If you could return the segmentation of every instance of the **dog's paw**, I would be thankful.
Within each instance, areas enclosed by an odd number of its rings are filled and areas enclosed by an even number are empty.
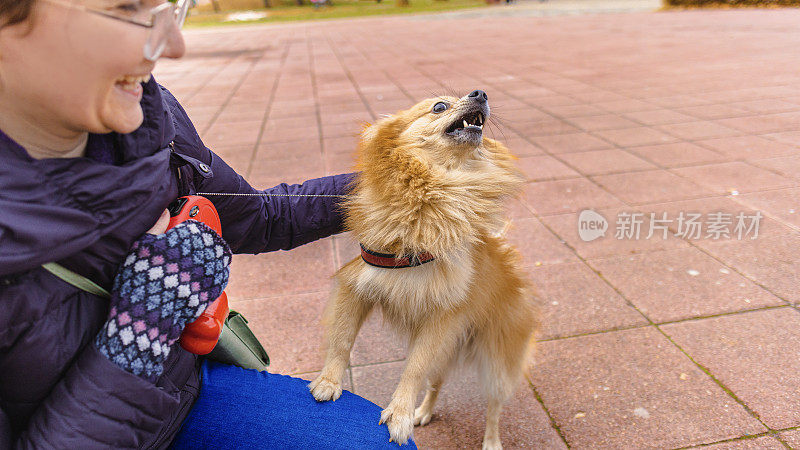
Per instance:
[[[432,410],[424,405],[415,409],[414,416],[414,426],[423,426],[427,425],[432,419]]]
[[[494,439],[485,438],[483,442],[482,449],[483,450],[501,450],[504,448],[503,447],[499,439],[500,438],[492,438]]]
[[[322,375],[321,375],[308,385],[309,390],[316,400],[321,402],[323,401],[336,400],[342,395],[342,387],[340,382],[336,382]]]
[[[393,400],[388,407],[382,411],[379,424],[386,423],[390,434],[390,442],[393,441],[400,445],[404,445],[413,436],[413,427],[414,423],[410,408],[399,408]]]

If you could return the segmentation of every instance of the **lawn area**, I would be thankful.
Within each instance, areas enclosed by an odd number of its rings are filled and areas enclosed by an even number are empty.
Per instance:
[[[186,22],[187,27],[197,27],[228,24],[245,24],[271,22],[309,20],[365,16],[445,11],[488,6],[485,0],[410,0],[409,6],[398,6],[395,0],[384,0],[379,3],[375,0],[332,0],[334,4],[315,8],[309,0],[303,0],[304,5],[300,6],[293,0],[271,0],[271,8],[264,8],[263,0],[218,0],[221,11],[215,14],[211,4],[201,4],[191,10]],[[258,13],[266,13],[266,17],[255,20],[241,21],[227,21],[230,14],[244,11],[250,11]]]

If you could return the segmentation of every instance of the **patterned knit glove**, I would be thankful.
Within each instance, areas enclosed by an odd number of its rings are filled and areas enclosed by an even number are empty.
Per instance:
[[[186,221],[160,235],[147,234],[134,243],[130,253],[116,276],[111,293],[109,318],[94,342],[100,352],[124,370],[154,382],[163,373],[163,363],[186,325],[202,314],[206,307],[222,293],[228,281],[231,252],[224,240],[206,225],[195,221]]]

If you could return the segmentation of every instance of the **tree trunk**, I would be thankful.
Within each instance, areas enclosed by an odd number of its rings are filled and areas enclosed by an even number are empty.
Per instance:
[[[220,12],[220,7],[217,0],[211,0],[212,5],[215,12]]]
[[[267,8],[271,8],[270,0],[263,0],[264,7]]]
[[[410,6],[410,1],[408,0],[396,0],[396,5],[400,7],[405,7]]]

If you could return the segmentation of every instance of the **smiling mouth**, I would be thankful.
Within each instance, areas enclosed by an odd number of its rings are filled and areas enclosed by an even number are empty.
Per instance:
[[[466,135],[475,135],[479,136],[482,135],[482,129],[485,121],[485,117],[482,111],[474,111],[464,115],[455,121],[451,126],[446,129],[446,134],[455,137],[460,137]]]
[[[127,75],[116,80],[115,86],[132,95],[138,96],[142,90],[142,86],[150,81],[151,74],[135,76],[136,75]]]

